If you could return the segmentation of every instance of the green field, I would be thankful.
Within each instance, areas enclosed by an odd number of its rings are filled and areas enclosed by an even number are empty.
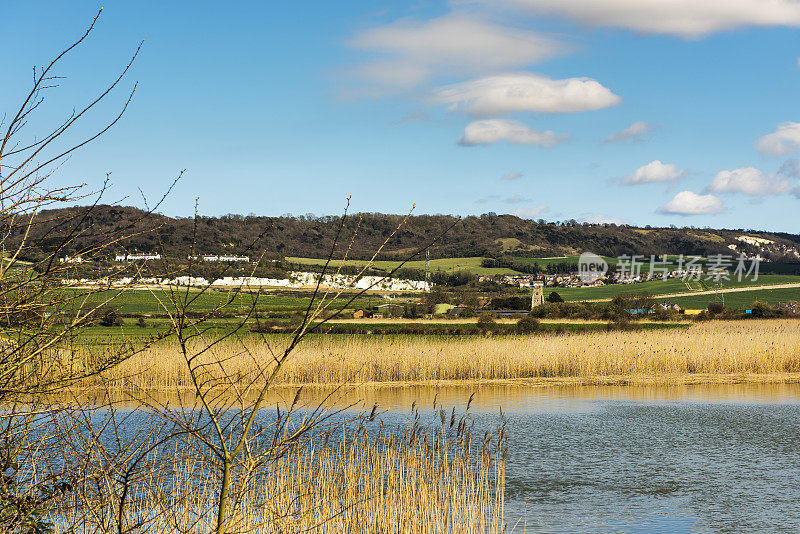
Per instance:
[[[554,290],[566,301],[610,299],[620,295],[646,293],[657,296],[696,291],[716,290],[719,286],[715,282],[697,281],[685,282],[679,279],[670,279],[633,284],[617,284],[605,286],[578,288],[557,288],[544,291],[546,296]],[[757,281],[747,280],[740,282],[734,280],[722,281],[722,288],[761,286],[791,283],[800,283],[800,277],[789,275],[760,275]],[[793,288],[783,290],[796,295],[795,300],[800,299],[800,288]]]
[[[724,294],[724,303],[725,307],[730,308],[745,309],[750,308],[755,301],[759,301],[771,304],[777,304],[782,302],[795,301],[800,301],[800,288],[783,288],[779,289],[763,289],[740,292],[732,292]],[[693,296],[669,298],[669,301],[678,305],[683,308],[706,309],[709,302],[723,302],[722,295],[698,295]]]
[[[482,267],[483,257],[461,257],[459,258],[430,259],[430,271],[452,272],[465,271],[475,275],[493,276],[507,274],[523,274],[510,268],[490,268]],[[537,264],[543,269],[552,264],[577,264],[580,256],[574,255],[556,257],[538,258],[511,256],[515,261],[531,265]],[[286,257],[288,262],[304,265],[321,265],[325,264],[325,259],[294,257]],[[402,262],[380,260],[372,263],[375,268],[388,271],[397,267]],[[425,260],[414,260],[404,263],[403,268],[418,270],[425,270]],[[798,268],[796,264],[770,264],[770,268],[775,269],[780,268],[777,272],[792,272]],[[602,257],[608,263],[610,272],[616,271],[618,259],[611,257]],[[637,260],[641,265],[641,273],[648,273],[650,269],[650,262],[649,258]],[[668,268],[675,270],[678,266],[678,256],[667,256]],[[365,260],[346,260],[345,264],[350,266],[363,267],[369,263]],[[702,257],[697,264],[706,266],[714,260]],[[335,268],[342,264],[342,260],[331,260],[331,267]],[[731,272],[736,266],[735,260]],[[764,277],[777,275],[760,275]]]
[[[543,268],[551,264],[556,264],[565,263],[576,264],[579,260],[579,256],[567,256],[557,257],[537,258],[516,256],[512,256],[515,261],[522,263],[526,263],[531,265],[536,264]],[[616,261],[616,258],[604,257],[602,258],[610,264]]]
[[[529,257],[513,256],[513,259],[521,263],[533,264],[537,264],[544,269],[549,265],[563,263],[577,264],[579,260],[579,256],[570,255],[572,256],[555,257],[551,258],[533,258]],[[667,255],[665,260],[663,257],[657,257],[655,261],[666,261],[669,263],[662,266],[656,265],[656,270],[660,267],[665,267],[671,270],[679,268],[679,256],[675,255]],[[649,273],[651,269],[650,257],[645,257],[636,259],[641,273]],[[781,272],[794,272],[797,268],[797,264],[769,264],[769,267],[773,269],[777,268]],[[617,270],[619,259],[615,257],[601,256],[609,266],[609,272],[613,272]],[[713,264],[715,260],[711,258],[700,257],[695,264],[705,267],[710,264]],[[731,271],[736,268],[737,264],[735,257],[732,261]],[[684,265],[689,261],[690,257],[684,256]],[[749,263],[745,263],[745,267],[749,268]],[[626,267],[626,271],[630,271],[630,267]]]
[[[77,307],[80,303],[85,308],[97,306],[106,300],[115,297],[110,304],[122,315],[145,315],[165,313],[163,303],[170,308],[169,291],[158,289],[153,291],[138,289],[118,293],[112,290],[99,292],[91,295],[84,301],[76,301],[73,306]],[[311,298],[286,295],[260,295],[253,293],[238,292],[224,310],[232,312],[251,308],[255,303],[255,311],[292,312],[304,310],[308,305]],[[188,295],[192,302],[188,311],[198,312],[207,311],[225,305],[230,297],[228,292],[212,290],[202,293],[198,290],[190,289]],[[361,297],[352,304],[353,307],[363,307],[376,300],[365,297]],[[187,288],[182,288],[176,293],[185,298]],[[347,300],[339,299],[336,304],[344,304]]]
[[[449,323],[445,321],[433,323],[328,323],[321,328],[319,334],[367,335],[381,334],[422,336],[437,335],[474,335],[482,332],[475,323]],[[152,336],[169,330],[170,325],[167,319],[147,319],[147,327],[141,327],[133,320],[128,319],[123,326],[111,327],[89,327],[81,330],[78,343],[101,346],[118,344],[122,340],[134,342],[138,339],[143,341]],[[607,329],[608,323],[603,321],[580,323],[566,321],[541,323],[538,329],[542,332],[568,332],[572,333],[602,331]],[[204,323],[204,328],[211,328],[211,336],[217,336],[228,334],[242,322],[236,319],[215,319]],[[638,327],[645,330],[683,328],[686,324],[667,322],[662,323],[643,323]],[[493,327],[495,333],[517,334],[517,325],[513,323],[501,323]],[[237,331],[242,337],[254,336],[245,325]],[[286,333],[273,333],[269,336],[282,336]],[[287,321],[286,326],[292,327],[296,325]]]
[[[465,271],[477,275],[493,276],[500,274],[520,274],[513,270],[505,268],[486,268],[481,266],[483,257],[463,257],[461,258],[454,258],[434,259],[430,260],[430,268],[432,272],[440,271],[447,272]],[[288,262],[304,265],[324,265],[326,260],[309,258],[287,257]],[[396,261],[376,261],[371,264],[376,268],[389,271],[396,268],[402,262]],[[425,270],[425,260],[415,260],[404,263],[403,268]],[[369,263],[365,260],[348,260],[343,264],[351,266],[362,267]],[[342,260],[331,260],[331,266],[335,268],[342,264]]]

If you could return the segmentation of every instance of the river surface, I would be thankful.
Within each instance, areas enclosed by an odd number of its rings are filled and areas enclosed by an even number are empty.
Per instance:
[[[498,421],[501,408],[507,424],[508,443],[506,520],[515,532],[659,533],[664,532],[800,532],[800,385],[731,385],[723,386],[644,387],[478,388],[470,412],[480,427]],[[444,390],[390,390],[375,393],[375,400],[388,409],[383,419],[401,421],[413,401],[424,410],[436,395],[437,403],[463,408],[472,390],[451,388]]]
[[[435,404],[463,415],[470,395],[475,394],[468,413],[474,420],[477,435],[504,420],[508,439],[506,502],[506,521],[511,532],[533,533],[800,532],[800,384],[741,384],[662,387],[647,386],[593,387],[477,387],[356,389],[343,392],[332,403],[367,410],[378,404],[383,422],[403,426],[409,421],[413,404],[424,417]],[[291,401],[295,393],[287,391],[282,396]]]

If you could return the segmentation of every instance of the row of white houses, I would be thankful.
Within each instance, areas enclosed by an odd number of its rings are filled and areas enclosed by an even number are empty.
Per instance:
[[[109,285],[114,286],[134,284],[151,285],[172,285],[201,287],[209,285],[231,287],[268,287],[301,288],[315,287],[319,279],[319,273],[295,272],[288,272],[288,278],[278,279],[255,277],[225,277],[211,281],[204,278],[184,276],[173,278],[141,278],[135,280],[127,277],[114,280],[106,278],[96,279],[64,279],[62,283],[69,286],[80,285]],[[394,291],[422,291],[430,289],[428,283],[424,281],[397,279],[386,279],[375,276],[366,276],[358,277],[350,275],[341,275],[326,274],[321,282],[322,286],[335,289],[370,289]]]
[[[250,262],[250,256],[222,255],[204,255],[202,256],[189,256],[188,260],[201,260],[205,262]],[[126,261],[151,260],[159,260],[163,257],[158,253],[153,254],[142,253],[138,254],[115,254],[115,261],[119,262]],[[60,263],[81,263],[84,261],[82,256],[66,256],[59,259]]]
[[[117,254],[115,257],[115,261],[126,261],[149,260],[159,260],[162,258],[161,254],[145,254]]]
[[[194,261],[201,260],[205,262],[250,262],[250,256],[222,255],[203,255],[201,256],[188,256],[187,259]]]

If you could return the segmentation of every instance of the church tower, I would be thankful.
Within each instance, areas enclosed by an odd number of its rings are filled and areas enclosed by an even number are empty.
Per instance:
[[[543,282],[537,282],[532,282],[532,290],[531,309],[544,303],[544,296],[543,289],[544,285]]]

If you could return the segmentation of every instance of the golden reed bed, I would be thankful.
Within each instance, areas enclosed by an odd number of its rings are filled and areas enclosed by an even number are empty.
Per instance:
[[[800,320],[751,320],[747,321],[701,323],[685,329],[640,331],[617,331],[570,334],[540,334],[528,336],[462,337],[332,335],[307,338],[280,372],[278,383],[284,385],[311,384],[400,384],[450,382],[500,383],[505,382],[586,384],[629,382],[672,383],[762,381],[800,381]],[[121,388],[161,389],[192,388],[185,364],[175,344],[164,343],[135,356],[105,376],[106,384]],[[268,366],[271,357],[262,340],[249,339],[245,341],[223,343],[201,357],[205,362],[222,361],[213,373],[224,372],[243,379],[256,373],[257,365]],[[286,338],[270,338],[272,349],[280,349]]]
[[[379,532],[457,534],[465,532],[496,534],[504,532],[505,442],[502,429],[473,442],[471,431],[461,422],[448,428],[446,423],[429,427],[420,424],[410,425],[404,432],[383,428],[373,437],[361,431],[331,439],[327,444],[305,441],[256,470],[232,511],[228,526],[230,532],[265,534],[312,532],[362,534]],[[215,502],[219,489],[213,477],[203,476],[209,466],[196,451],[177,448],[169,459],[170,469],[163,469],[164,460],[151,454],[143,464],[139,478],[131,488],[125,515],[125,524],[143,523],[142,531],[167,533],[212,532],[214,528]],[[78,500],[56,501],[46,515],[65,532],[103,533],[111,531],[107,518],[116,517],[118,504],[93,488],[78,492]],[[118,483],[117,477],[110,475],[98,481],[97,485]]]

